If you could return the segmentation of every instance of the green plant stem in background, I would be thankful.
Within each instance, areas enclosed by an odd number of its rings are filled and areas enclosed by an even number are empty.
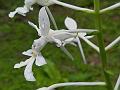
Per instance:
[[[110,79],[110,75],[106,72],[108,71],[107,68],[108,68],[107,63],[107,57],[104,44],[103,34],[101,29],[101,25],[100,12],[100,1],[98,0],[94,0],[95,15],[95,19],[96,29],[100,31],[99,32],[97,35],[98,42],[99,44],[100,54],[102,65],[102,67],[104,74],[107,86],[106,85],[107,89],[108,90],[113,90],[113,87]]]
[[[47,7],[49,6],[45,6],[45,7],[50,18],[53,24],[55,29],[58,30],[58,28],[55,20],[49,8]]]

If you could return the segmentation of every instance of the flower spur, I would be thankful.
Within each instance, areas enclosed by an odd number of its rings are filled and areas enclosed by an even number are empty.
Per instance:
[[[36,90],[55,90],[56,88],[68,86],[102,86],[106,85],[105,82],[65,82],[67,83],[62,83],[54,84],[48,87],[43,87]]]

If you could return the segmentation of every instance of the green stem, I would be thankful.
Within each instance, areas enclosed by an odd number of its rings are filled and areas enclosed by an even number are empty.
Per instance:
[[[50,18],[54,26],[55,30],[58,30],[58,28],[55,20],[49,8],[47,7],[49,6],[45,6],[45,7]]]
[[[99,32],[97,35],[98,42],[99,44],[100,54],[102,65],[102,69],[104,73],[105,79],[107,86],[106,85],[107,89],[108,90],[113,90],[113,87],[111,82],[109,73],[106,72],[108,71],[107,68],[108,68],[107,63],[107,57],[104,44],[103,34],[101,28],[101,23],[100,10],[100,1],[98,0],[94,0],[95,15],[95,19],[96,23],[95,21],[96,25],[96,29],[100,31]]]

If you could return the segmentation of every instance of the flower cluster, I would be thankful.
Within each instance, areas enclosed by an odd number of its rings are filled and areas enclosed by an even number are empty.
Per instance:
[[[42,66],[46,64],[48,64],[47,63],[41,52],[47,43],[51,43],[56,44],[56,46],[60,48],[69,58],[73,60],[73,56],[71,54],[65,47],[66,44],[70,44],[76,46],[78,46],[83,60],[86,65],[87,63],[87,61],[84,52],[83,47],[82,49],[81,39],[84,41],[95,50],[99,53],[100,53],[100,51],[99,47],[90,41],[89,39],[94,38],[94,35],[89,36],[86,34],[94,32],[96,33],[100,32],[99,31],[92,29],[79,29],[75,20],[69,17],[66,18],[64,24],[65,22],[65,25],[68,30],[64,29],[58,29],[55,21],[53,16],[48,7],[50,5],[56,4],[59,5],[70,8],[74,10],[77,10],[82,11],[88,13],[93,13],[96,11],[90,9],[79,7],[65,3],[61,2],[57,0],[25,0],[25,4],[23,7],[19,7],[12,12],[10,12],[9,17],[12,18],[16,15],[14,14],[19,14],[23,16],[26,16],[26,12],[27,14],[30,10],[34,10],[33,9],[32,5],[37,3],[38,4],[42,6],[43,6],[40,10],[39,12],[38,19],[39,26],[38,26],[33,23],[29,21],[28,22],[29,25],[33,27],[37,31],[39,38],[35,40],[34,41],[30,49],[21,53],[27,56],[30,56],[30,58],[25,61],[15,64],[14,68],[20,68],[24,66],[26,66],[24,72],[25,79],[28,81],[36,81],[36,80],[32,71],[32,66],[34,62],[37,66]],[[55,88],[63,86],[78,85],[100,85],[105,85],[105,83],[103,82],[76,82],[72,83],[62,83],[53,85],[49,87],[44,87],[37,90],[52,90]],[[100,13],[103,13],[107,11],[112,10],[120,6],[120,2],[116,4],[111,6],[107,8],[100,10]],[[106,51],[113,47],[116,44],[120,42],[120,36],[107,46],[105,48]],[[51,19],[55,27],[55,30],[51,29],[50,26],[50,20],[48,19]],[[120,83],[120,76],[115,86],[115,90],[118,90],[118,87]]]
[[[47,43],[55,43],[57,47],[60,47],[65,53],[67,55],[72,59],[73,59],[73,57],[68,50],[64,47],[66,43],[67,44],[72,43],[76,44],[77,41],[79,45],[81,50],[81,52],[84,56],[79,38],[83,37],[87,39],[92,37],[90,36],[86,36],[86,32],[92,32],[97,30],[78,29],[77,30],[77,25],[75,21],[72,19],[67,17],[65,21],[65,23],[69,30],[62,29],[60,30],[52,30],[50,27],[50,23],[49,18],[46,11],[45,7],[43,7],[40,9],[38,21],[39,21],[39,27],[38,27],[34,24],[32,22],[28,21],[29,25],[36,29],[40,38],[39,38],[35,40],[34,41],[32,45],[32,48],[29,50],[25,52],[22,53],[25,55],[30,56],[30,59],[26,60],[25,62],[21,62],[21,63],[15,65],[14,68],[19,68],[23,66],[26,66],[24,73],[24,75],[26,79],[26,80],[31,81],[35,81],[35,79],[33,75],[32,69],[32,65],[34,62],[35,60],[35,64],[38,66],[41,66],[45,64],[46,64],[46,62],[44,58],[41,53],[40,53],[43,48],[44,48]]]

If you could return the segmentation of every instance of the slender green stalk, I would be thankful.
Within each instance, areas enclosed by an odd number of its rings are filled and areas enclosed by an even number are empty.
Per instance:
[[[95,15],[95,19],[96,23],[95,21],[96,25],[96,29],[100,31],[99,32],[97,35],[98,43],[99,43],[100,55],[102,64],[102,68],[104,73],[105,79],[107,86],[106,84],[107,90],[113,90],[113,87],[110,79],[110,75],[106,72],[108,71],[107,68],[108,68],[107,63],[107,57],[104,44],[103,34],[101,28],[101,24],[100,11],[100,1],[98,0],[94,0]]]
[[[49,6],[45,6],[45,7],[50,18],[53,24],[55,29],[58,30],[58,28],[55,20],[49,8],[47,7]]]

